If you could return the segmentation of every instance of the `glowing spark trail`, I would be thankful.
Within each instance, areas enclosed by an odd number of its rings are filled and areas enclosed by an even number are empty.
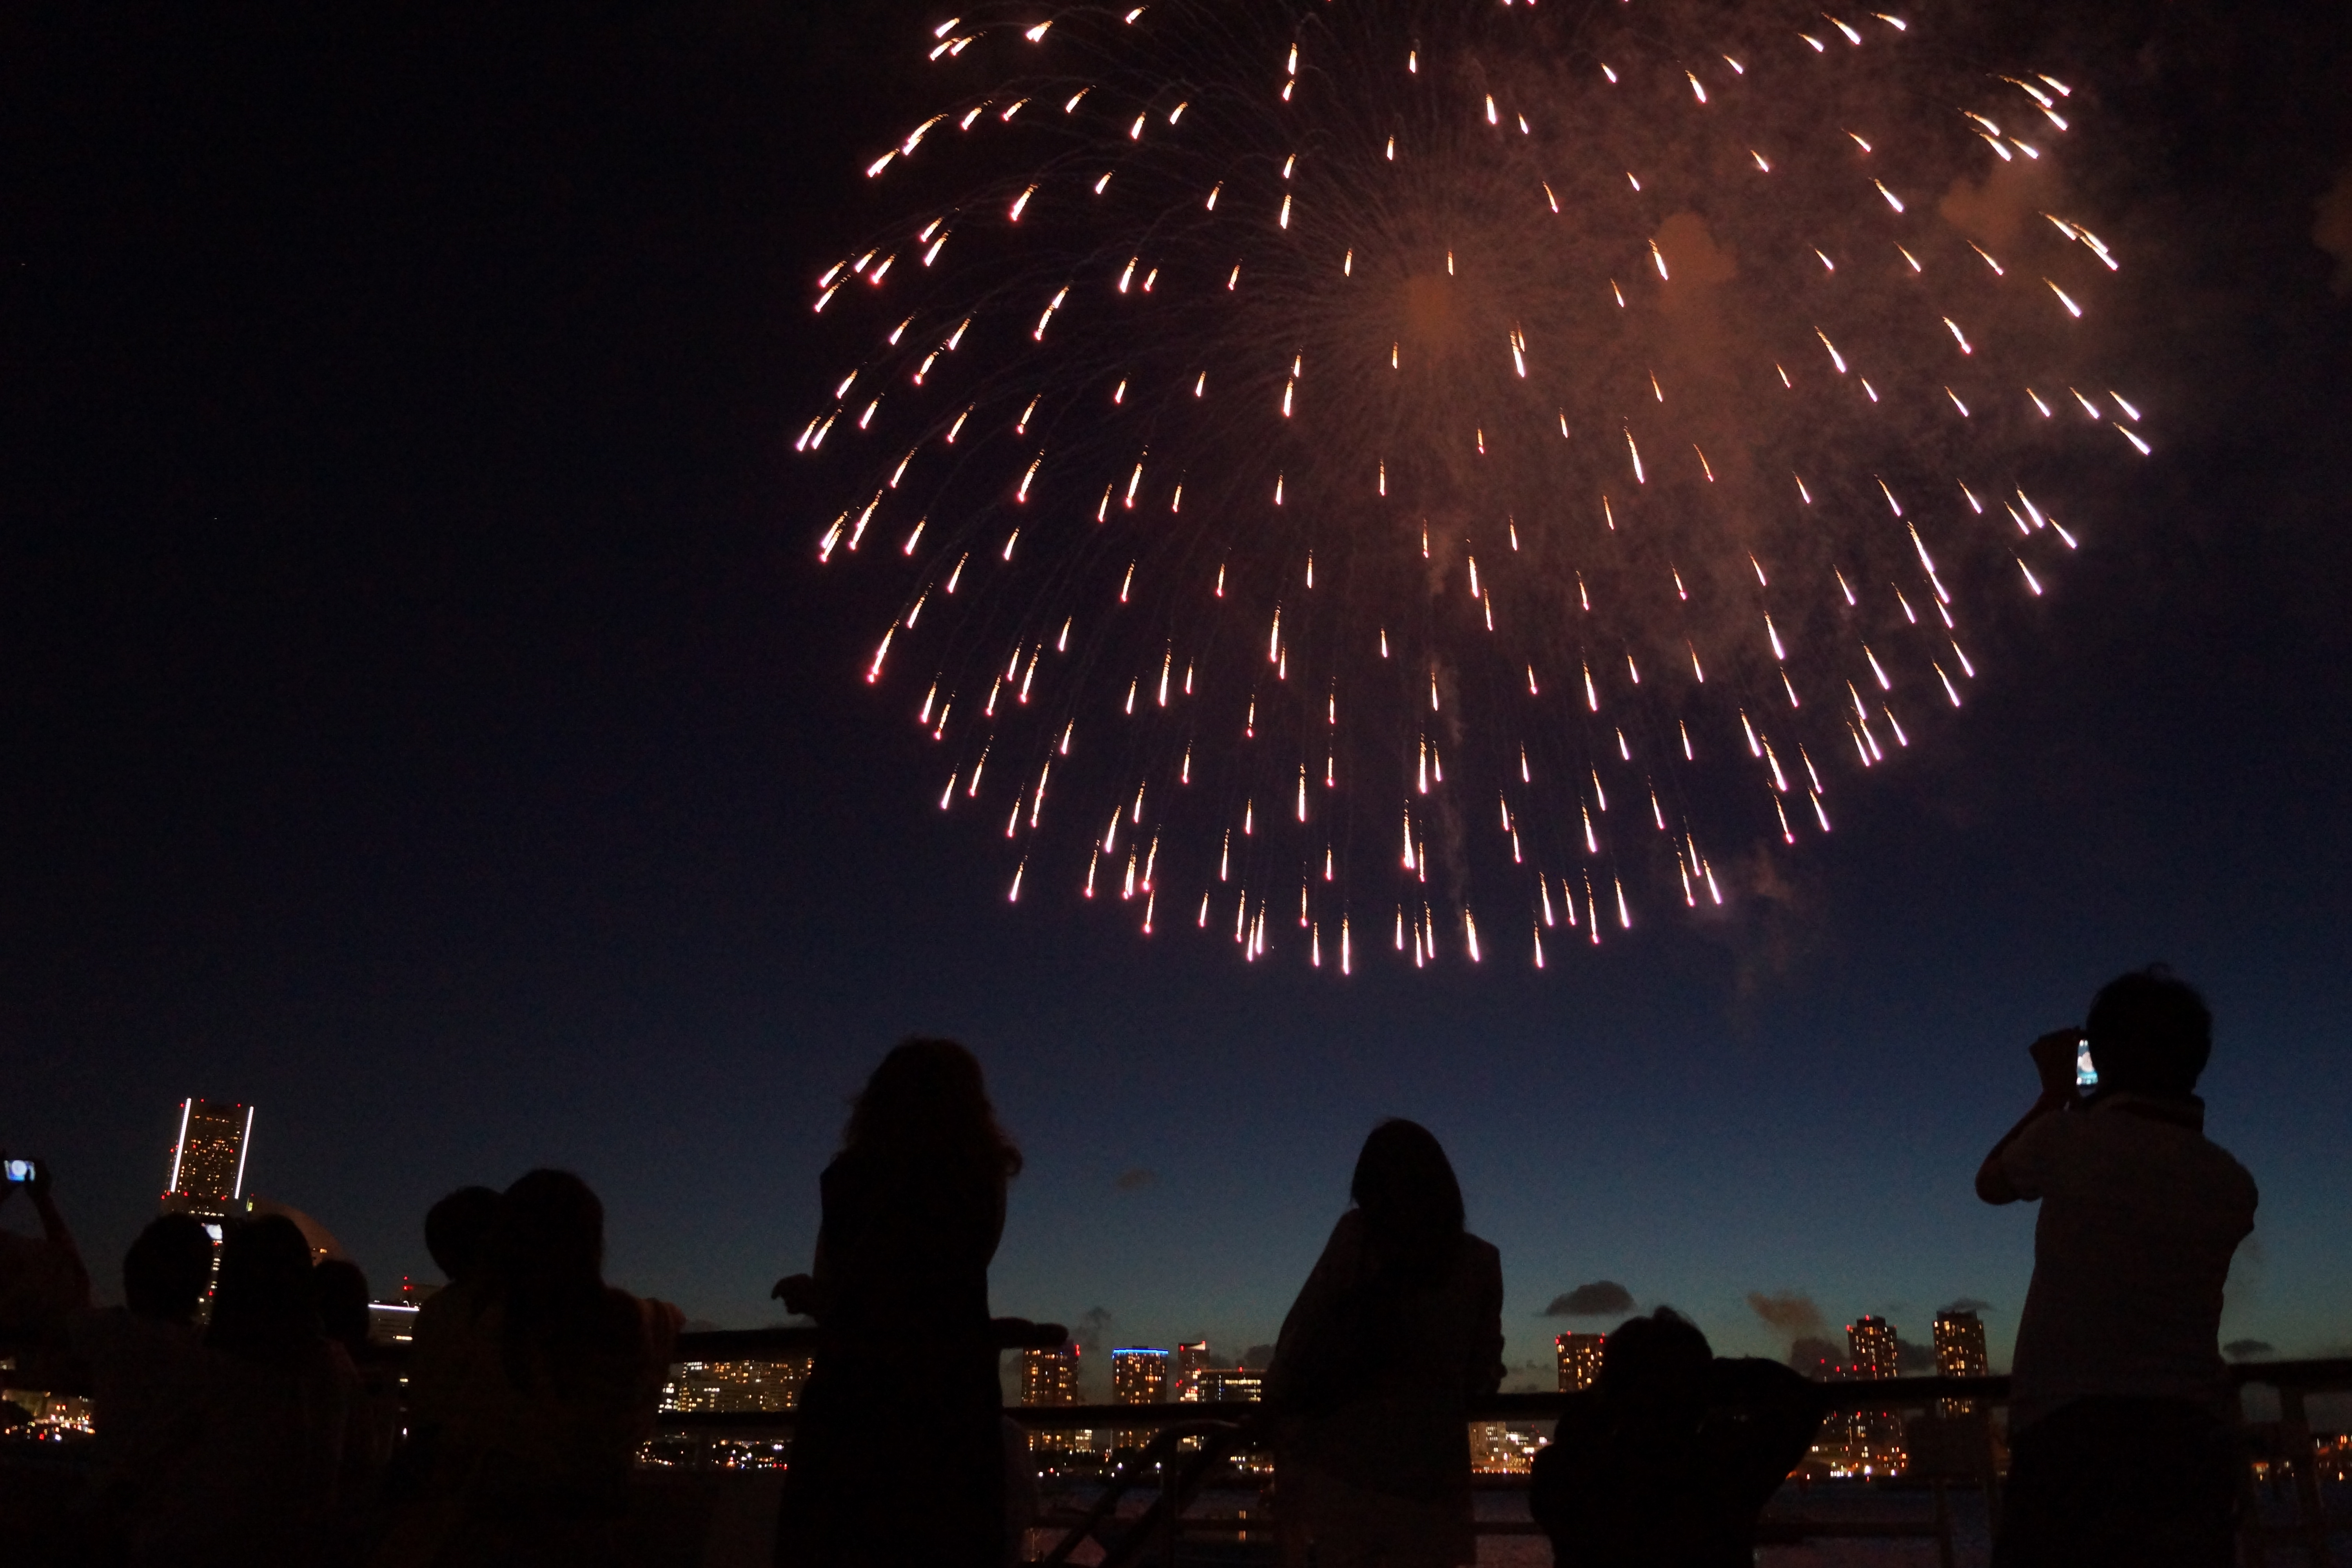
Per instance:
[[[807,521],[824,570],[888,574],[887,613],[854,654],[866,684],[924,683],[919,719],[956,795],[1005,816],[1008,902],[1036,859],[1050,896],[1094,899],[1150,932],[1158,890],[1232,925],[1239,952],[1352,973],[1351,917],[1391,915],[1399,963],[1516,958],[1543,968],[1672,909],[1715,909],[1831,826],[1826,794],[1912,745],[1951,733],[1969,680],[1999,679],[1985,621],[2050,593],[2077,536],[2020,489],[2028,471],[2083,484],[2151,455],[2158,434],[2095,360],[2122,258],[2074,212],[2042,212],[2018,191],[2100,188],[2063,178],[2081,107],[2049,76],[1974,74],[1923,19],[1822,12],[1794,0],[1615,0],[1584,8],[1479,0],[1156,0],[1123,9],[982,10],[941,24],[912,59],[930,109],[851,163],[902,214],[811,280],[831,363],[788,431],[830,503]]]

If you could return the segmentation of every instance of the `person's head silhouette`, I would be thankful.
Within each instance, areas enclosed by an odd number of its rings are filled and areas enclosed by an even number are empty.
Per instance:
[[[437,1266],[454,1285],[478,1274],[500,1199],[498,1192],[486,1186],[469,1185],[452,1193],[436,1202],[428,1211],[425,1224],[427,1249]]]
[[[1604,1403],[1627,1406],[1637,1405],[1680,1411],[1693,1411],[1705,1404],[1706,1377],[1712,1363],[1712,1349],[1700,1329],[1670,1308],[1661,1307],[1649,1315],[1630,1319],[1606,1338],[1595,1386]]]
[[[200,1221],[186,1213],[161,1216],[146,1226],[125,1256],[122,1273],[126,1306],[133,1315],[183,1324],[192,1323],[211,1279],[215,1244]]]
[[[2085,1026],[2089,1052],[2103,1092],[2126,1091],[2169,1097],[2192,1095],[2211,1050],[2211,1015],[2200,994],[2160,964],[2119,976],[2104,986],[2094,999]]]
[[[1426,1128],[1409,1121],[1392,1118],[1377,1125],[1362,1145],[1350,1184],[1350,1196],[1361,1211],[1374,1244],[1391,1268],[1413,1277],[1433,1273],[1454,1256],[1465,1231],[1465,1208],[1457,1178],[1441,1144]]]
[[[266,1360],[289,1354],[316,1343],[322,1337],[312,1282],[312,1258],[309,1243],[292,1220],[274,1214],[233,1227],[223,1241],[213,1314],[205,1342],[244,1359]]]
[[[885,1057],[855,1102],[845,1135],[845,1152],[879,1163],[928,1166],[942,1162],[974,1165],[1008,1178],[1018,1173],[1024,1163],[1019,1151],[998,1125],[978,1060],[963,1046],[951,1040],[917,1037],[903,1041]]]
[[[319,1316],[326,1335],[356,1352],[367,1344],[371,1321],[368,1284],[360,1267],[345,1259],[331,1258],[319,1262],[313,1269],[312,1281]]]
[[[569,1172],[542,1168],[525,1174],[505,1191],[487,1240],[486,1273],[509,1297],[536,1303],[601,1289],[604,1216],[600,1200],[581,1178]]]
[[[604,1214],[600,1201],[581,1177],[568,1172],[542,1168],[527,1173],[505,1190],[488,1238],[481,1277],[489,1297],[503,1313],[502,1339],[507,1373],[517,1388],[566,1387],[582,1373],[582,1358],[625,1351],[633,1339],[635,1318],[626,1300],[607,1289],[602,1277]]]

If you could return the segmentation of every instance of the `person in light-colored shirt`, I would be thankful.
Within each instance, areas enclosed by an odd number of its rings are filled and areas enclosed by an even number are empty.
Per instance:
[[[2203,1132],[2204,1104],[2192,1091],[2210,1053],[2210,1015],[2195,991],[2158,968],[2121,976],[2095,998],[2087,1025],[2045,1034],[2031,1049],[2043,1089],[2034,1106],[1986,1158],[1976,1181],[1979,1196],[1991,1205],[2039,1200],[2034,1269],[2014,1348],[2011,1415],[2012,1467],[1995,1568],[2058,1564],[2225,1564],[2231,1561],[2237,1491],[2233,1391],[2217,1345],[2227,1275],[2236,1247],[2252,1231],[2258,1194],[2251,1174]],[[2098,1082],[2086,1099],[2077,1086],[2077,1052],[2085,1043]]]

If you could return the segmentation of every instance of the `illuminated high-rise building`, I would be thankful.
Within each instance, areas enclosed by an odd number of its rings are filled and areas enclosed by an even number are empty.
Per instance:
[[[1500,1422],[1475,1422],[1468,1426],[1469,1444],[1473,1472],[1525,1476],[1530,1472],[1535,1457],[1547,1443],[1536,1430]]]
[[[1899,1347],[1895,1330],[1885,1319],[1866,1314],[1847,1327],[1851,1362],[1857,1380],[1888,1379],[1898,1376]]]
[[[1986,1376],[1990,1371],[1983,1325],[1975,1310],[1940,1312],[1933,1321],[1933,1338],[1938,1371],[1946,1376]]]
[[[1177,1345],[1174,1355],[1175,1397],[1179,1402],[1197,1402],[1201,1397],[1198,1386],[1199,1374],[1209,1367],[1211,1359],[1208,1342],[1204,1340]]]
[[[1955,1377],[1981,1377],[1990,1373],[1983,1326],[1975,1310],[1940,1312],[1933,1321],[1933,1342],[1938,1371],[1942,1375]],[[1938,1401],[1938,1414],[1948,1416],[1969,1415],[1977,1408],[1973,1400],[1949,1399]]]
[[[1198,1399],[1203,1403],[1259,1403],[1264,1399],[1264,1371],[1243,1368],[1203,1368],[1197,1374]]]
[[[1602,1334],[1570,1332],[1555,1337],[1559,1393],[1574,1392],[1591,1388],[1598,1377],[1602,1361],[1606,1336]]]
[[[1024,1406],[1063,1406],[1081,1404],[1079,1385],[1079,1349],[1072,1343],[1055,1349],[1033,1349],[1023,1352],[1021,1403]],[[1058,1457],[1094,1451],[1094,1436],[1090,1430],[1032,1431],[1028,1441],[1032,1453]]]
[[[1130,1405],[1155,1405],[1168,1402],[1171,1354],[1166,1350],[1145,1348],[1121,1348],[1113,1351],[1112,1386],[1114,1403]]]
[[[800,1391],[813,1364],[813,1357],[800,1356],[775,1360],[682,1363],[673,1368],[674,1379],[666,1388],[660,1407],[668,1411],[736,1414],[786,1410],[796,1407]]]
[[[167,1210],[220,1217],[241,1197],[254,1111],[249,1106],[190,1099],[183,1102],[179,1133],[173,1147],[163,1205]]]
[[[160,1207],[166,1213],[185,1213],[199,1217],[215,1244],[212,1276],[198,1309],[199,1321],[209,1322],[213,1285],[217,1279],[220,1241],[229,1216],[250,1207],[242,1195],[254,1111],[250,1106],[191,1098],[183,1101],[178,1133],[171,1152],[171,1165]]]
[[[1899,1343],[1895,1329],[1883,1318],[1866,1314],[1847,1327],[1852,1376],[1856,1381],[1886,1380],[1899,1376]],[[1885,1474],[1902,1468],[1900,1415],[1891,1410],[1856,1412],[1852,1419],[1856,1448],[1863,1456],[1867,1474]]]
[[[1112,1352],[1112,1392],[1115,1404],[1139,1405],[1169,1403],[1171,1355],[1166,1350],[1146,1348],[1120,1348]],[[1148,1428],[1120,1428],[1115,1433],[1114,1448],[1124,1449],[1139,1447],[1149,1442],[1153,1431]]]
[[[1079,1349],[1075,1345],[1066,1345],[1055,1349],[1033,1349],[1023,1352],[1021,1404],[1025,1406],[1074,1405],[1079,1403]]]

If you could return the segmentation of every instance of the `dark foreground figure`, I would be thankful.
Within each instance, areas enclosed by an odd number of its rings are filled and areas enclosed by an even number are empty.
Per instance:
[[[425,1442],[377,1563],[383,1568],[610,1568],[630,1558],[627,1517],[631,1463],[650,1431],[681,1319],[676,1307],[627,1294],[604,1281],[604,1208],[588,1185],[568,1172],[539,1169],[519,1179],[497,1201],[463,1266],[472,1270],[436,1297],[430,1329],[421,1313],[410,1380],[411,1426]]]
[[[1769,1500],[1804,1456],[1829,1405],[1825,1391],[1779,1363],[1750,1359],[1716,1359],[1701,1331],[1669,1309],[1630,1321],[1611,1334],[1595,1389],[1564,1416],[1534,1466],[1529,1508],[1550,1539],[1559,1568],[1746,1568],[1752,1563],[1756,1524]]]
[[[1267,1382],[1267,1403],[1275,1423],[1277,1503],[1286,1562],[1326,1568],[1434,1568],[1474,1562],[1466,1401],[1496,1387],[1502,1375],[1501,1268],[1496,1248],[1465,1230],[1463,1194],[1436,1137],[1416,1123],[1392,1119],[1375,1127],[1362,1146],[1349,1188],[1354,1205],[1342,1215],[1284,1322]]]
[[[814,1316],[825,1336],[803,1394],[779,1522],[776,1562],[790,1568],[979,1567],[1004,1559],[1005,1486],[998,1353],[991,1328],[987,1273],[1004,1223],[1007,1185],[1023,1161],[996,1124],[978,1062],[960,1044],[916,1038],[889,1052],[856,1100],[839,1154],[821,1177],[823,1215],[812,1274],[780,1280],[774,1292],[791,1310]]]
[[[2210,1053],[2211,1016],[2194,990],[2158,969],[2121,976],[2098,993],[2085,1025],[2049,1033],[2031,1047],[2042,1089],[2035,1105],[1987,1157],[1976,1181],[1979,1196],[1993,1205],[2040,1199],[2033,1275],[2016,1340],[2011,1414],[2012,1460],[1995,1557],[1996,1568],[2227,1568],[2242,1467],[2231,1417],[2234,1395],[2216,1344],[2226,1277],[2236,1247],[2252,1229],[2258,1194],[2249,1173],[2202,1133],[2204,1105],[2193,1090]],[[2099,1082],[2087,1099],[2077,1091],[2075,1053],[2085,1039]]]

